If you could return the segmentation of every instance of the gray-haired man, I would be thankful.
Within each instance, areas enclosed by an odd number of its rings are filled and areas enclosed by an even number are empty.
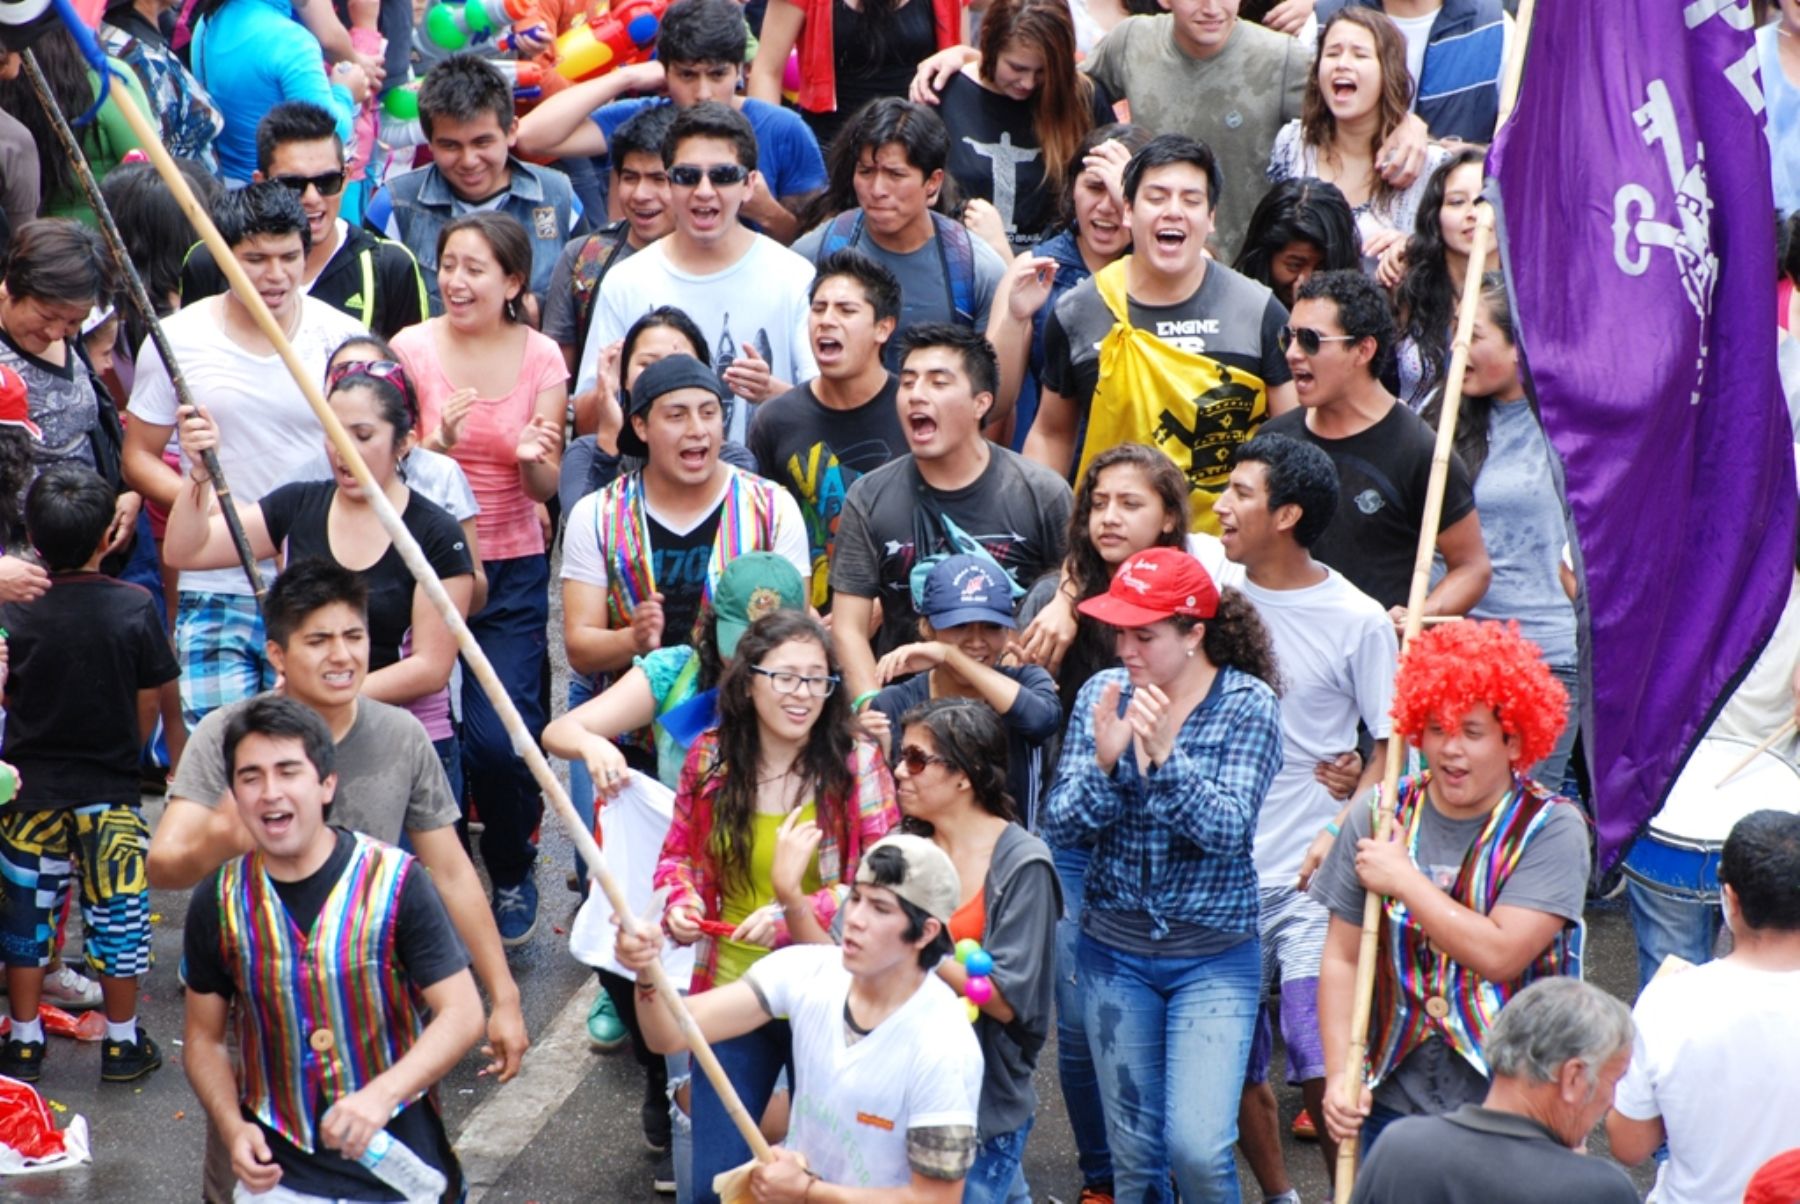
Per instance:
[[[1624,1003],[1577,979],[1549,978],[1534,983],[1508,1002],[1488,1034],[1485,1052],[1493,1077],[1483,1105],[1467,1105],[1446,1115],[1408,1118],[1384,1130],[1356,1184],[1351,1204],[1408,1199],[1455,1204],[1633,1204],[1640,1196],[1617,1165],[1576,1152],[1612,1104],[1615,1088],[1630,1061],[1634,1032],[1631,1015]]]

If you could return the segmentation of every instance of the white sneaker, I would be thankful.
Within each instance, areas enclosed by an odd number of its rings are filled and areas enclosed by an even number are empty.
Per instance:
[[[104,998],[101,986],[64,963],[46,974],[41,991],[42,1001],[69,1011],[91,1010],[103,1006]]]

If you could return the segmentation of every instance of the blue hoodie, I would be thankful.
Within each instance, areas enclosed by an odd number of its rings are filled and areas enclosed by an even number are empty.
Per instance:
[[[256,170],[256,129],[261,120],[278,102],[309,101],[327,110],[337,119],[339,135],[349,144],[356,107],[346,86],[329,82],[320,45],[311,32],[295,20],[289,0],[229,0],[201,24],[194,38],[192,69],[224,118],[224,127],[215,144],[222,174],[231,182],[248,182]]]

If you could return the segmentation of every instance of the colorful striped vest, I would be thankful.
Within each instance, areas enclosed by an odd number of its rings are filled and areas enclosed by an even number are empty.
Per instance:
[[[1368,1044],[1371,1087],[1380,1082],[1413,1051],[1433,1035],[1440,1037],[1485,1077],[1489,1073],[1482,1049],[1487,1031],[1508,999],[1538,978],[1564,973],[1569,966],[1573,924],[1567,925],[1515,982],[1489,982],[1436,950],[1411,920],[1409,911],[1398,899],[1383,899],[1386,921],[1380,928],[1380,948]],[[1529,779],[1515,776],[1513,785],[1469,849],[1449,894],[1458,902],[1484,915],[1490,911],[1528,843],[1548,820],[1555,806],[1569,804]],[[1429,772],[1401,782],[1394,821],[1401,826],[1416,864],[1419,829]],[[1444,1000],[1443,1016],[1433,1015],[1426,1004],[1434,998]]]
[[[405,978],[394,948],[401,892],[415,859],[395,848],[354,833],[354,847],[344,871],[332,888],[309,933],[299,932],[255,853],[227,862],[218,876],[221,953],[241,997],[237,1012],[240,1098],[258,1120],[310,1154],[316,1147],[314,1101],[329,1103],[358,1090],[397,1061],[422,1031],[424,1005]]]
[[[628,627],[637,603],[657,590],[641,473],[633,472],[616,479],[603,490],[595,511],[596,537],[608,573],[607,626],[614,630]],[[777,484],[729,466],[730,477],[708,565],[703,597],[709,601],[713,588],[727,563],[746,551],[772,549]],[[698,633],[667,633],[670,642],[698,642]]]

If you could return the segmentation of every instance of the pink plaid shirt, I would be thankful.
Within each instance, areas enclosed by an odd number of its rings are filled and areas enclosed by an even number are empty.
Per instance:
[[[708,847],[714,800],[725,779],[723,771],[715,771],[719,740],[716,730],[705,733],[690,748],[679,779],[670,826],[653,879],[656,889],[669,889],[663,920],[676,908],[696,908],[703,917],[718,917],[722,892],[719,870]],[[829,932],[864,849],[887,834],[900,820],[893,778],[876,744],[860,739],[853,746],[849,764],[853,779],[854,820],[847,827],[847,847],[839,848],[844,801],[820,800],[818,819],[824,835],[814,857],[821,889],[811,897],[814,914],[821,926]],[[697,941],[691,991],[698,994],[715,986],[718,955],[715,939],[703,933]],[[778,920],[776,949],[789,943],[785,922]]]

